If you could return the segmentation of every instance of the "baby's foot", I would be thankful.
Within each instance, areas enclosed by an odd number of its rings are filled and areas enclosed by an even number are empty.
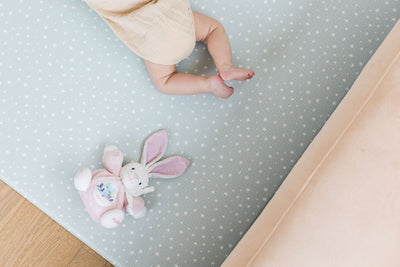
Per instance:
[[[237,80],[244,81],[250,79],[255,75],[254,71],[246,69],[234,67],[235,66],[231,66],[229,67],[225,67],[220,70],[220,74],[221,78],[225,81]]]
[[[222,78],[218,75],[213,75],[209,77],[208,76],[209,85],[212,93],[216,96],[222,98],[226,98],[230,97],[233,93],[234,91],[233,87],[228,87],[224,82]]]

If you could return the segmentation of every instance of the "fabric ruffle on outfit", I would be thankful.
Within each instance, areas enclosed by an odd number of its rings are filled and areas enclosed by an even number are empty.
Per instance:
[[[121,40],[134,52],[139,56],[154,63],[165,65],[172,65],[177,63],[189,56],[195,47],[196,40],[193,14],[191,10],[188,0],[85,0],[87,4],[97,12],[107,23]]]

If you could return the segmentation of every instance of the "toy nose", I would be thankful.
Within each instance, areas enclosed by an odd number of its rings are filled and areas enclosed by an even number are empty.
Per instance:
[[[135,179],[140,180],[140,178],[138,174],[136,173],[135,172],[134,177]]]

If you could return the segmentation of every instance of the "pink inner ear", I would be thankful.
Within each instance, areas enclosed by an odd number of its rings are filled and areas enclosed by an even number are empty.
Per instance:
[[[190,163],[190,161],[184,158],[177,156],[173,157],[171,157],[164,160],[158,163],[150,172],[155,177],[175,177],[181,175],[186,170]]]
[[[166,131],[159,131],[153,135],[146,141],[144,154],[145,154],[145,161],[144,163],[146,166],[156,161],[161,158],[164,153],[165,152],[168,141]]]

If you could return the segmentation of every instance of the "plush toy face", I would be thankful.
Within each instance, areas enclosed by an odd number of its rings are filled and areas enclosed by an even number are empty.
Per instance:
[[[145,167],[139,163],[138,163],[133,162],[126,165],[121,169],[120,176],[125,187],[127,192],[134,196],[139,196],[143,194],[145,192],[142,190],[148,186],[149,178],[149,174]]]

